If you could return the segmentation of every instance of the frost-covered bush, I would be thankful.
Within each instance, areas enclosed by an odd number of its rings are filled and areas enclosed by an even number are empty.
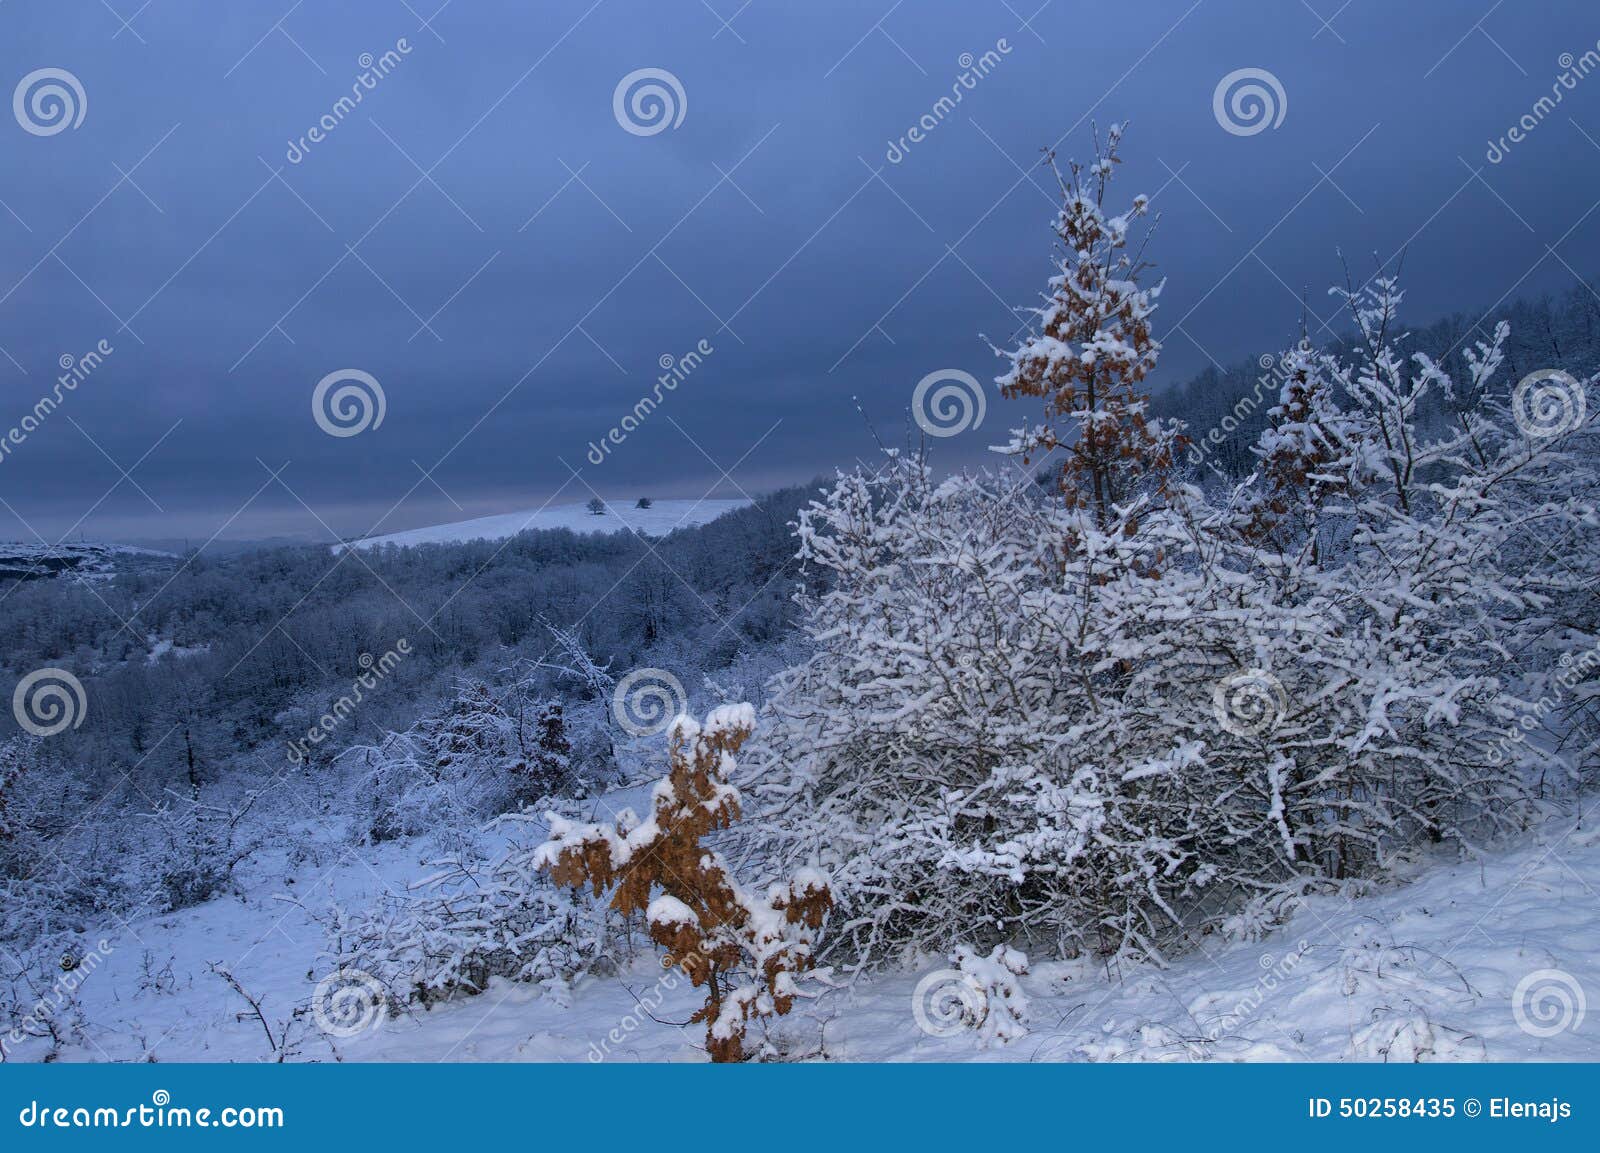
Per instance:
[[[1502,501],[1511,507],[1498,562],[1541,595],[1536,606],[1503,628],[1501,644],[1510,670],[1520,681],[1517,717],[1490,749],[1490,756],[1514,757],[1517,745],[1540,766],[1535,786],[1541,796],[1566,790],[1575,771],[1585,786],[1592,786],[1600,760],[1600,588],[1594,578],[1600,559],[1600,376],[1581,381],[1569,377],[1510,389],[1512,400],[1488,405],[1496,430],[1512,430],[1507,447],[1536,443],[1540,454],[1527,466],[1504,470]],[[1526,423],[1541,394],[1553,401],[1555,421],[1566,424],[1583,415],[1567,432],[1533,438],[1516,426],[1519,409]]]
[[[849,474],[801,517],[802,555],[832,577],[830,590],[807,605],[812,657],[777,679],[770,729],[751,760],[764,815],[758,835],[777,872],[815,862],[832,875],[838,908],[833,937],[866,964],[909,949],[945,953],[961,940],[1032,939],[1051,952],[1155,942],[1156,919],[1175,920],[1174,903],[1192,895],[1200,865],[1191,843],[1210,799],[1194,786],[1215,721],[1206,685],[1229,622],[1216,610],[1227,587],[1208,572],[1200,538],[1184,513],[1143,508],[1138,531],[1128,532],[1134,513],[1102,532],[1090,514],[1038,500],[1026,478],[1005,474],[933,479],[925,463],[896,458],[876,475]]]
[[[423,719],[404,732],[388,733],[376,745],[352,747],[338,759],[338,768],[351,776],[368,799],[369,817],[357,835],[373,842],[432,833],[458,837],[446,847],[459,851],[482,821],[552,796],[583,796],[593,782],[576,762],[562,702],[527,695],[517,688],[498,694],[482,681],[466,680],[440,714]]]
[[[1570,562],[1591,548],[1580,537],[1595,524],[1597,487],[1592,428],[1583,423],[1582,383],[1571,381],[1570,426],[1533,432],[1513,409],[1524,387],[1496,385],[1508,332],[1503,324],[1463,353],[1468,379],[1457,383],[1425,352],[1405,354],[1397,314],[1402,295],[1394,281],[1380,277],[1367,290],[1340,292],[1360,332],[1357,358],[1300,348],[1284,358],[1293,370],[1257,451],[1263,466],[1236,501],[1246,518],[1246,572],[1269,592],[1274,616],[1263,624],[1303,635],[1298,658],[1273,667],[1284,715],[1251,735],[1273,778],[1272,810],[1291,858],[1334,878],[1367,875],[1384,867],[1386,855],[1418,841],[1470,843],[1521,823],[1532,783],[1571,789],[1573,759],[1520,739],[1523,723],[1539,709],[1540,666],[1571,664],[1585,640],[1582,630],[1558,628],[1551,609],[1578,599],[1589,580],[1573,573]],[[1419,430],[1418,413],[1442,403],[1458,405],[1456,427],[1431,436]]]
[[[24,877],[31,871],[30,864],[37,851],[24,809],[27,802],[24,791],[30,782],[24,779],[32,767],[32,754],[38,742],[35,738],[17,737],[0,744],[0,878],[15,879]]]
[[[106,823],[95,819],[95,802],[105,794],[103,784],[97,793],[72,762],[49,757],[48,742],[27,735],[0,743],[0,955],[28,956],[48,941],[82,930],[107,911],[160,901],[152,881],[151,848],[144,822]],[[13,967],[0,966],[0,977]]]
[[[257,799],[253,792],[229,807],[209,802],[196,782],[183,794],[172,790],[148,817],[154,832],[154,844],[145,863],[157,881],[164,906],[169,910],[186,908],[212,899],[231,887],[235,868],[254,851],[255,839],[240,828]]]
[[[1028,973],[1028,957],[1019,951],[1004,945],[997,945],[987,956],[962,943],[951,953],[951,961],[980,997],[969,1024],[976,1032],[981,1046],[1006,1043],[1028,1034],[1029,1005],[1018,978]]]
[[[533,848],[514,848],[486,869],[451,861],[405,896],[391,896],[367,911],[337,914],[327,952],[342,966],[371,973],[384,986],[393,1009],[408,1003],[430,1004],[454,995],[482,993],[492,978],[535,984],[558,994],[585,972],[611,969],[627,948],[621,919],[557,886],[536,867]]]

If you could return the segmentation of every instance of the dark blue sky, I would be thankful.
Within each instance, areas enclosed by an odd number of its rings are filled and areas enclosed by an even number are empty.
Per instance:
[[[62,126],[27,103],[0,126],[0,437],[52,392],[60,361],[109,343],[104,361],[0,459],[0,539],[361,533],[588,497],[736,495],[823,473],[873,451],[853,395],[885,435],[898,435],[917,380],[942,368],[990,379],[998,369],[979,333],[1003,340],[1049,275],[1051,186],[1035,166],[1042,146],[1085,155],[1092,122],[1130,121],[1120,193],[1150,192],[1162,217],[1152,253],[1169,282],[1158,319],[1165,382],[1280,347],[1295,328],[1302,288],[1325,319],[1342,249],[1359,273],[1407,246],[1408,303],[1416,320],[1559,289],[1600,271],[1600,75],[1581,78],[1497,164],[1484,155],[1600,36],[1593,2],[1294,0],[1103,5],[1040,1],[513,0],[149,0],[0,2],[0,76],[8,93],[41,68],[67,71],[83,92],[81,124]],[[329,372],[369,372],[384,392],[384,421],[355,436],[329,436],[312,417],[312,391]],[[1218,81],[1245,67],[1270,71],[1286,97],[1281,123],[1248,136],[1226,131],[1212,111]],[[682,120],[650,135],[624,130],[612,100],[623,76],[647,67],[671,73],[683,91]],[[662,356],[682,357],[704,339],[714,351],[598,466],[587,452],[654,385]],[[1002,39],[1008,49],[896,164],[885,152]],[[991,395],[984,427],[939,443],[940,460],[959,465],[1003,437],[1008,405]],[[333,113],[365,66],[406,41],[349,114]],[[338,125],[290,160],[291,145],[328,114]]]

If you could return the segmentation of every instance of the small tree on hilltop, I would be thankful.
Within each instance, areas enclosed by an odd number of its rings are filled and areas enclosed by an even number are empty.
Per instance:
[[[714,1062],[744,1060],[744,1035],[750,1020],[788,1013],[797,997],[816,995],[804,986],[808,973],[817,978],[813,948],[833,900],[825,877],[814,869],[800,869],[789,883],[772,885],[760,898],[736,882],[720,854],[702,844],[703,837],[729,825],[740,816],[740,793],[729,781],[737,751],[754,730],[754,711],[748,703],[713,709],[702,726],[687,715],[676,717],[669,731],[670,771],[653,789],[654,813],[644,824],[626,810],[614,827],[573,822],[549,813],[551,837],[535,854],[535,863],[560,884],[591,887],[597,897],[612,888],[611,906],[624,915],[644,912],[652,940],[663,946],[696,987],[706,987],[707,1001],[690,1020],[706,1023],[706,1046]]]
[[[598,497],[594,497],[589,500],[586,505],[588,512],[592,515],[603,515],[607,512],[607,507],[604,501]]]
[[[1107,217],[1103,206],[1116,163],[1123,127],[1113,124],[1089,168],[1072,161],[1065,176],[1056,166],[1053,153],[1046,157],[1060,184],[1064,205],[1053,226],[1065,250],[1049,283],[1049,303],[1034,311],[1040,331],[1008,354],[1012,369],[997,380],[1005,397],[1044,399],[1044,424],[1013,430],[1013,440],[1002,449],[1028,462],[1059,447],[1067,451],[1057,481],[1067,507],[1090,510],[1099,529],[1108,530],[1118,519],[1117,507],[1128,504],[1147,481],[1163,494],[1180,436],[1146,415],[1148,396],[1140,386],[1157,361],[1161,345],[1152,337],[1150,320],[1161,285],[1142,289],[1137,280],[1148,264],[1129,248],[1129,225],[1148,211],[1147,197],[1136,196],[1128,213]],[[1066,432],[1055,427],[1058,419],[1071,426]]]

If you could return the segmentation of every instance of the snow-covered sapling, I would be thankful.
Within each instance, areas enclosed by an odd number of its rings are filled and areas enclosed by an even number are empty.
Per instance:
[[[1046,157],[1057,177],[1063,202],[1053,226],[1063,248],[1045,305],[1032,310],[1040,330],[1005,355],[1012,366],[998,381],[1005,397],[1043,399],[1045,423],[1013,430],[1013,439],[1003,450],[1029,463],[1035,456],[1064,451],[1057,482],[1067,507],[1089,511],[1102,531],[1117,519],[1116,509],[1145,489],[1163,490],[1182,439],[1176,430],[1148,417],[1148,398],[1142,383],[1157,361],[1162,346],[1153,336],[1150,322],[1161,287],[1141,288],[1138,278],[1147,267],[1141,247],[1130,249],[1132,223],[1148,212],[1148,198],[1137,195],[1126,213],[1107,216],[1105,196],[1116,167],[1123,126],[1111,125],[1103,150],[1097,138],[1095,160],[1087,166],[1071,161],[1065,174],[1055,168],[1053,153]]]
[[[653,789],[653,815],[642,823],[626,810],[613,827],[574,822],[550,813],[550,838],[536,853],[535,862],[561,884],[591,887],[596,897],[612,889],[611,906],[623,915],[644,912],[651,938],[664,947],[696,987],[705,987],[708,1000],[690,1020],[705,1023],[707,1048],[714,1062],[743,1061],[745,1031],[752,1020],[788,1013],[797,997],[815,996],[807,979],[826,976],[815,968],[814,947],[833,900],[825,876],[813,869],[800,869],[788,883],[773,884],[762,897],[739,884],[720,854],[702,843],[708,835],[727,827],[740,816],[740,793],[730,782],[737,752],[754,729],[754,711],[749,704],[722,706],[708,713],[703,725],[686,715],[677,716],[669,729],[670,771]]]

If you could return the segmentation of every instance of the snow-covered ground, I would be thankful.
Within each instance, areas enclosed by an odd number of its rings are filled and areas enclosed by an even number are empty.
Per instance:
[[[354,541],[349,546],[362,549],[389,544],[403,546],[503,539],[528,530],[566,529],[584,533],[632,532],[657,537],[678,529],[698,526],[749,503],[742,499],[703,499],[699,500],[657,500],[647,509],[636,508],[633,500],[608,504],[606,513],[596,515],[583,503],[562,504],[426,527]]]
[[[986,1049],[969,1030],[939,1037],[920,1030],[912,1009],[919,982],[945,965],[943,959],[832,991],[781,1022],[786,1053],[839,1060],[1358,1060],[1600,1060],[1600,1023],[1583,1019],[1584,993],[1600,989],[1600,829],[1569,814],[1483,862],[1417,861],[1413,880],[1352,899],[1317,897],[1265,941],[1214,946],[1163,969],[1142,967],[1111,973],[1093,963],[1037,963],[1021,983],[1029,1003],[1027,1036]],[[585,979],[560,996],[500,982],[483,994],[385,1021],[351,1038],[327,1038],[302,1009],[328,964],[317,959],[324,933],[309,913],[337,900],[350,908],[426,872],[416,846],[388,845],[379,850],[302,849],[300,864],[267,855],[249,867],[249,896],[106,928],[108,951],[79,982],[84,1038],[60,1054],[65,1060],[272,1060],[267,1034],[288,1025],[288,1050],[295,1060],[703,1060],[700,1026],[681,1027],[701,998],[673,971],[661,971],[647,942],[620,975]],[[260,1005],[267,1028],[207,964],[223,964]],[[42,1042],[23,1042],[12,1054],[21,1060],[43,1056]]]

